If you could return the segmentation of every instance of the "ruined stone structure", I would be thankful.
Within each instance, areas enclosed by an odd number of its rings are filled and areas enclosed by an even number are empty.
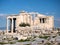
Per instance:
[[[23,11],[22,10],[19,14],[15,15],[13,15],[7,16],[7,32],[8,34],[9,29],[11,33],[16,32],[17,28],[21,27],[18,25],[22,23],[26,23],[30,24],[30,27],[35,26],[37,26],[42,29],[48,29],[48,30],[53,28],[54,26],[54,17],[52,16],[48,16],[41,14],[33,12],[28,12],[30,13]]]

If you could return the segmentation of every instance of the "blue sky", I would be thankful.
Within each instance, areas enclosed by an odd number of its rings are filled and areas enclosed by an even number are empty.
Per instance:
[[[5,27],[6,25],[6,19],[5,15],[8,14],[18,14],[20,12],[18,11],[24,10],[28,12],[38,12],[45,15],[49,15],[49,16],[53,15],[55,20],[55,26],[58,27],[56,26],[60,27],[60,0],[0,0],[0,27]]]

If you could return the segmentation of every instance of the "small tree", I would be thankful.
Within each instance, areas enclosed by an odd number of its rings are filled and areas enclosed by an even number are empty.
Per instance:
[[[27,23],[25,24],[26,23],[22,23],[18,25],[21,27],[24,27],[29,26],[31,25]]]

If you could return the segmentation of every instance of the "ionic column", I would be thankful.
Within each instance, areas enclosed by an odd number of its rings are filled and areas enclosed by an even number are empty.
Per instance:
[[[7,30],[6,30],[8,34],[8,17],[7,19]]]
[[[11,33],[13,33],[13,17],[12,20],[12,24],[11,29],[12,27]]]

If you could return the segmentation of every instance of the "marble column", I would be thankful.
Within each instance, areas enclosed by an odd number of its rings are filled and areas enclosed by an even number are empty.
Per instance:
[[[26,20],[25,18],[27,24],[27,14],[26,16]]]
[[[30,25],[32,25],[32,17],[30,15]]]
[[[14,18],[13,21],[14,25],[13,23],[13,32],[15,32],[16,20],[16,18]]]
[[[7,34],[8,32],[8,17],[7,19]]]
[[[13,33],[13,17],[12,19],[12,24],[11,29],[11,33]]]
[[[10,17],[10,33],[11,31],[12,27],[11,29],[12,23],[12,19]]]

